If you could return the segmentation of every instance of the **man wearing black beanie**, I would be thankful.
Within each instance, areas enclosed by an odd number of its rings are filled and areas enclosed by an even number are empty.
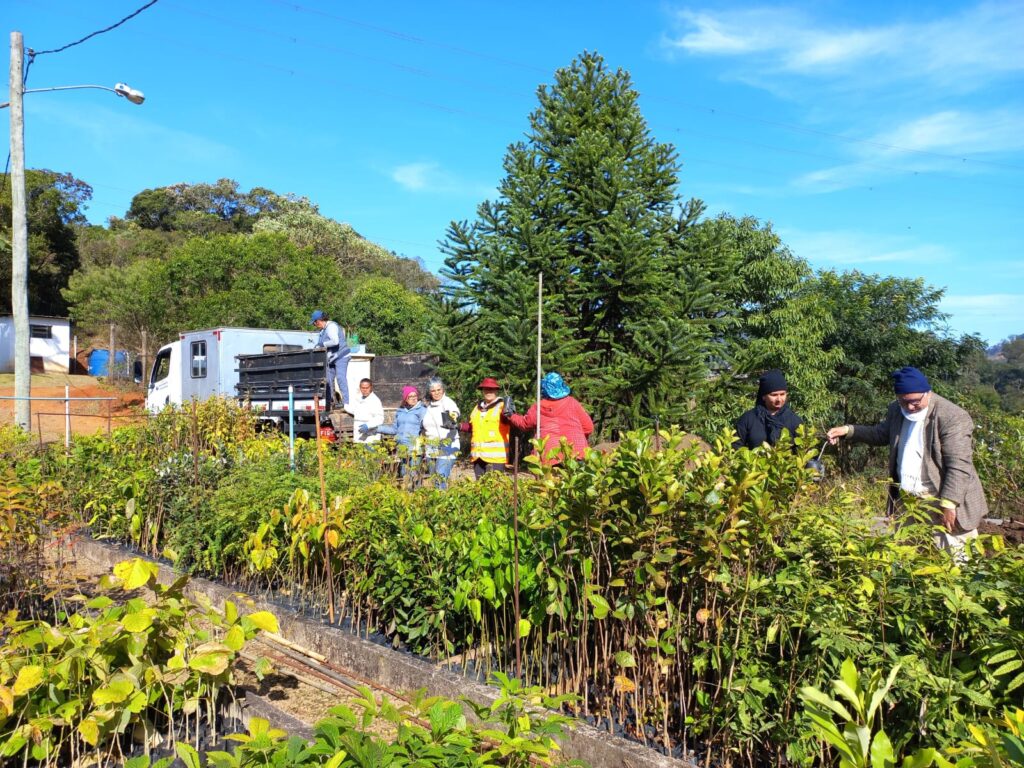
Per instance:
[[[802,420],[788,405],[788,386],[784,375],[779,369],[773,369],[764,373],[759,379],[759,385],[754,407],[743,414],[735,424],[738,437],[733,446],[737,448],[742,447],[753,449],[765,443],[773,446],[778,442],[783,430],[788,430],[794,436]]]
[[[898,509],[901,497],[908,495],[920,498],[933,505],[936,528],[934,542],[939,549],[962,550],[967,540],[977,536],[977,527],[988,511],[982,486],[974,466],[972,441],[973,421],[966,411],[932,391],[926,375],[914,367],[904,367],[892,374],[896,399],[889,407],[884,419],[877,425],[848,425],[833,427],[827,433],[830,443],[835,444],[841,438],[878,446],[889,444],[890,499],[889,512]]]

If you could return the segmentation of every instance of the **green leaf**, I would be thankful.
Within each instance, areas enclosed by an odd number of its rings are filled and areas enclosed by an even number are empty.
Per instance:
[[[202,768],[199,756],[196,750],[186,743],[179,741],[175,743],[175,752],[186,768]]]
[[[120,676],[110,680],[106,685],[94,690],[91,697],[94,704],[100,706],[107,704],[123,702],[137,689],[133,682],[125,676]]]
[[[156,610],[149,608],[145,608],[136,612],[125,615],[122,619],[121,623],[125,630],[132,633],[143,632],[151,626],[156,615]]]
[[[623,668],[632,668],[636,667],[636,662],[633,654],[628,651],[623,650],[615,653],[614,658],[616,664]]]
[[[916,751],[902,761],[901,768],[928,768],[935,762],[936,750],[932,748],[923,748]]]
[[[595,593],[587,594],[587,598],[593,609],[593,614],[595,618],[600,620],[605,618],[610,611],[610,605],[604,597]]]
[[[1024,673],[1021,673],[1008,683],[1005,692],[1008,694],[1024,684]]]
[[[1014,659],[1003,664],[993,671],[992,674],[997,677],[1006,675],[1021,667],[1024,663],[1021,659]]]
[[[227,668],[232,655],[230,649],[218,643],[206,643],[196,649],[196,653],[189,659],[188,666],[192,669],[213,676],[223,673]]]
[[[233,651],[237,651],[241,650],[245,643],[245,635],[244,631],[240,625],[234,623],[225,635],[223,642],[225,646]]]
[[[892,768],[895,764],[895,758],[892,745],[888,737],[884,731],[878,731],[875,735],[872,741],[870,750],[871,768]]]
[[[808,686],[800,690],[801,697],[807,701],[819,704],[836,713],[846,722],[854,721],[849,711],[840,703],[818,689],[811,686]]]
[[[531,622],[527,619],[524,618],[519,620],[519,637],[524,638],[528,636],[531,630]]]
[[[99,741],[99,726],[95,719],[90,717],[83,720],[77,725],[77,730],[84,741],[94,747],[98,745]]]

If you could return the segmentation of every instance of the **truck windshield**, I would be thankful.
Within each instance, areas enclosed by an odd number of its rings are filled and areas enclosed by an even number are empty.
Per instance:
[[[154,362],[150,380],[151,384],[164,380],[169,376],[170,368],[171,349],[166,349],[159,352]]]

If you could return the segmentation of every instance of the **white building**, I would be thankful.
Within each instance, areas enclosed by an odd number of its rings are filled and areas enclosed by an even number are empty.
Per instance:
[[[30,353],[33,371],[58,372],[67,373],[69,369],[70,343],[70,321],[66,318],[39,316],[30,316]],[[0,373],[14,373],[14,364],[15,348],[13,316],[0,316]]]

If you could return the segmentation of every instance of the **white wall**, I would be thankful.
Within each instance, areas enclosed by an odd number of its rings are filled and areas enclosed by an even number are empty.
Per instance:
[[[30,316],[29,325],[50,327],[51,338],[46,339],[30,337],[30,357],[43,359],[44,371],[68,373],[69,369],[70,345],[70,322],[65,318]],[[0,320],[0,373],[14,373],[14,340],[13,317],[4,315]]]

